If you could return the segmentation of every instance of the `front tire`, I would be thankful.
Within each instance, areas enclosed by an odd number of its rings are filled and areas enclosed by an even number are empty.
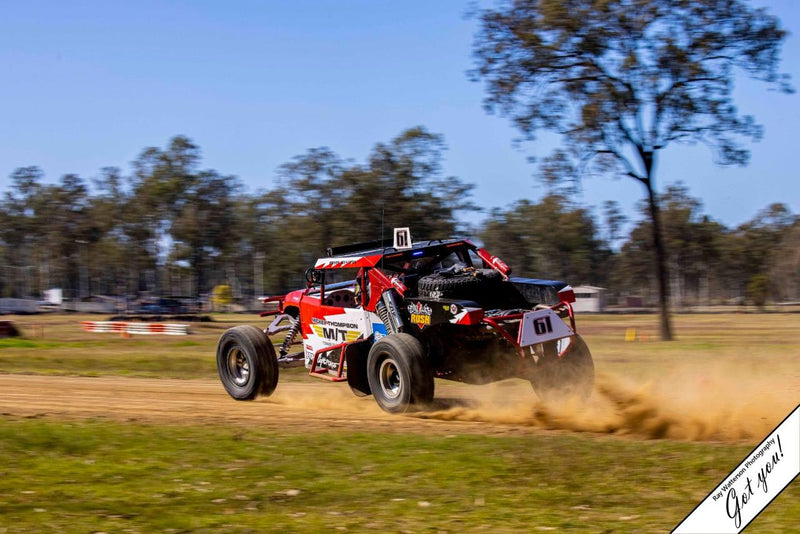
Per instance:
[[[536,393],[543,401],[548,402],[563,400],[570,397],[576,397],[583,401],[588,400],[593,390],[595,374],[593,360],[588,347],[580,335],[575,335],[570,345],[562,355],[558,355],[557,341],[543,344],[543,351],[536,366],[531,375],[530,381]]]
[[[433,400],[434,392],[433,373],[423,347],[419,340],[406,333],[395,333],[382,338],[374,344],[370,350],[367,362],[367,370],[369,386],[378,405],[385,411],[391,413],[403,413],[408,411],[414,406],[428,404]]]
[[[231,397],[237,400],[252,400],[260,394],[266,396],[271,395],[277,386],[279,371],[274,347],[264,332],[253,326],[243,325],[226,330],[222,335],[217,345],[217,366],[220,379],[225,389]]]

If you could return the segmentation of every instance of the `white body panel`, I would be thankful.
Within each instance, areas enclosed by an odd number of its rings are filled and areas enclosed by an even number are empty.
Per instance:
[[[520,327],[518,343],[523,347],[573,336],[574,332],[555,312],[549,309],[527,312],[523,317]]]
[[[312,317],[310,325],[311,332],[303,339],[305,366],[310,369],[314,355],[318,350],[347,342],[351,342],[369,337],[373,332],[373,318],[380,322],[375,314],[367,312],[360,308],[331,308],[336,311],[330,315],[325,315],[323,319]],[[318,362],[330,368],[323,360]],[[325,306],[320,309],[324,312]]]

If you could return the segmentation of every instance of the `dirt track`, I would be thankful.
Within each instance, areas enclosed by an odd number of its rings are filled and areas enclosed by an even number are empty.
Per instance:
[[[539,403],[526,381],[509,381],[487,386],[469,386],[437,381],[436,403],[425,411],[408,416],[392,416],[381,411],[371,397],[355,398],[346,384],[333,384],[309,378],[302,382],[282,381],[273,396],[250,402],[232,401],[217,380],[187,380],[108,377],[99,378],[0,374],[0,414],[7,416],[70,419],[95,418],[175,424],[214,424],[314,432],[337,429],[347,431],[384,431],[450,434],[476,433],[496,435],[529,434],[554,430],[623,435],[651,439],[726,440],[759,440],[794,407],[799,384],[792,375],[778,388],[775,379],[766,382],[752,381],[747,389],[739,381],[725,380],[717,384],[702,382],[690,387],[657,389],[645,385],[626,383],[612,376],[598,376],[595,393],[588,405],[568,404],[547,407]]]
[[[501,434],[542,431],[529,426],[467,421],[444,421],[414,417],[392,416],[381,411],[371,397],[359,398],[353,395],[346,384],[331,384],[309,378],[306,382],[280,383],[274,396],[250,402],[238,402],[231,399],[217,380],[186,380],[109,377],[98,378],[24,375],[0,375],[0,414],[5,416],[44,417],[59,419],[104,418],[121,421],[136,421],[181,424],[219,423],[244,425],[270,429],[302,429],[306,431],[320,431],[332,429],[374,431]],[[522,402],[530,403],[535,399],[529,389],[510,387]],[[445,410],[453,405],[463,406],[465,401],[452,398],[438,402]],[[461,389],[444,387],[446,393]]]

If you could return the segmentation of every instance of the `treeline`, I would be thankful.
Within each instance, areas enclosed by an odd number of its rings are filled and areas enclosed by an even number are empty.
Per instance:
[[[165,148],[146,148],[133,163],[130,175],[114,167],[105,168],[90,182],[72,173],[49,185],[38,167],[23,167],[11,173],[11,185],[0,203],[0,297],[39,297],[47,288],[60,287],[70,299],[94,295],[141,296],[200,296],[218,285],[230,285],[235,298],[278,293],[303,285],[303,272],[328,246],[389,236],[394,226],[410,226],[416,240],[470,233],[515,268],[515,273],[607,287],[614,296],[638,295],[651,302],[657,297],[648,222],[638,222],[628,235],[619,235],[626,222],[615,203],[606,203],[599,214],[574,202],[572,195],[554,191],[536,203],[523,199],[503,210],[494,210],[478,229],[461,224],[465,212],[480,209],[470,201],[472,185],[442,174],[443,139],[422,128],[409,129],[387,143],[377,143],[364,163],[344,160],[328,149],[312,149],[281,166],[273,188],[248,194],[236,177],[201,168],[200,149],[185,137],[174,137]],[[800,297],[800,220],[781,204],[771,205],[738,228],[728,228],[702,214],[702,204],[679,185],[664,192],[662,217],[672,268],[672,287],[676,305],[705,304],[742,298],[786,300]]]
[[[421,128],[412,128],[387,143],[377,143],[364,164],[344,160],[327,149],[312,149],[280,167],[275,188],[247,195],[236,177],[200,168],[200,149],[185,137],[174,137],[165,148],[146,148],[132,164],[132,173],[125,176],[119,168],[104,168],[91,185],[78,175],[64,175],[56,185],[45,184],[42,172],[36,167],[19,168],[11,174],[11,184],[0,205],[0,296],[39,296],[47,288],[62,287],[67,297],[82,298],[91,295],[156,295],[195,296],[208,293],[217,284],[231,285],[234,297],[280,292],[304,283],[304,271],[328,245],[373,239],[399,225],[411,225],[419,238],[445,236],[459,232],[457,211],[476,208],[468,201],[471,186],[441,174],[443,140]]]
[[[768,300],[779,301],[800,300],[800,217],[793,215],[784,204],[776,203],[764,208],[751,220],[735,228],[728,228],[702,212],[702,202],[690,196],[685,185],[674,185],[661,195],[661,218],[671,275],[670,285],[674,306],[686,306],[746,302],[762,305]],[[653,265],[652,233],[644,201],[638,207],[642,219],[620,240],[619,231],[626,221],[614,203],[606,203],[598,217],[588,208],[573,204],[564,194],[552,193],[537,203],[522,200],[504,211],[493,212],[479,235],[498,254],[520,271],[609,288],[612,297],[641,296],[644,302],[652,305],[657,301],[658,287]]]

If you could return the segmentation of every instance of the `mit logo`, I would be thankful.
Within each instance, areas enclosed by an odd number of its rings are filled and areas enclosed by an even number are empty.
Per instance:
[[[409,249],[413,247],[412,246],[410,231],[411,230],[407,227],[403,228],[394,228],[394,248],[397,250]]]

